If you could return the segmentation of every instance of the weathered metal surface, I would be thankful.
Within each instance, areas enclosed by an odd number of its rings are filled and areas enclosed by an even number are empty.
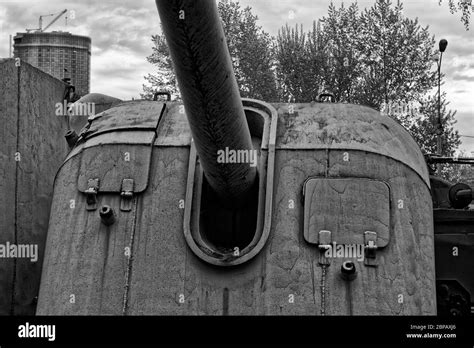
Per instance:
[[[167,41],[193,137],[209,184],[221,197],[233,202],[240,201],[255,183],[256,169],[247,163],[218,163],[218,152],[227,149],[248,151],[252,150],[250,133],[246,122],[238,87],[233,70],[231,60],[215,2],[204,0],[156,0],[164,34]]]
[[[137,223],[133,254],[133,270],[130,282],[129,303],[127,313],[131,315],[152,315],[161,314],[166,315],[187,314],[185,308],[180,302],[180,295],[185,294],[184,290],[186,274],[186,259],[191,256],[183,236],[183,219],[184,211],[182,207],[185,197],[189,147],[156,147],[153,154],[152,169],[153,174],[150,178],[150,188],[141,197],[140,207],[148,207],[141,210],[137,218]]]
[[[51,216],[42,276],[42,283],[39,296],[38,309],[39,314],[83,315],[88,314],[119,315],[123,314],[123,297],[128,265],[127,250],[135,224],[136,200],[132,211],[123,213],[118,209],[120,202],[120,195],[98,195],[98,208],[107,205],[113,208],[117,214],[115,223],[110,226],[102,225],[98,210],[88,212],[85,207],[85,195],[77,190],[77,178],[68,174],[77,172],[80,164],[80,156],[74,156],[62,166],[55,182],[55,190],[62,193],[55,198],[51,207]]]
[[[81,157],[81,162],[78,179],[78,190],[84,193],[87,189],[89,179],[98,178],[100,183],[99,188],[99,192],[121,192],[122,182],[123,178],[134,178],[134,192],[141,192],[145,190],[148,184],[152,148],[151,145],[133,144],[135,146],[130,146],[130,144],[115,144],[111,145],[104,145],[92,147],[88,147]]]
[[[377,233],[377,247],[383,247],[388,244],[390,233],[390,194],[388,185],[380,181],[357,178],[330,178],[319,177],[309,179],[304,186],[304,239],[310,243],[319,244],[318,233],[322,230],[331,231],[333,240],[340,244],[364,244],[364,232],[372,231]]]
[[[167,102],[164,112],[172,115],[172,117],[163,117],[161,122],[157,131],[157,136],[155,142],[155,146],[190,146],[192,137],[185,111],[183,104],[176,102]],[[262,109],[267,103],[247,98],[242,98],[242,103],[246,114],[249,112],[261,112],[266,113],[270,111]],[[276,144],[269,144],[269,138],[270,131],[265,130],[262,126],[258,127],[255,122],[252,123],[252,119],[256,117],[247,118],[247,123],[251,123],[251,129],[256,131],[259,137],[263,134],[261,142],[264,150]]]
[[[184,112],[184,106],[180,103],[167,103],[165,112],[174,116],[171,117],[164,117],[157,132],[158,132],[155,143],[155,146],[189,146],[191,142],[192,136],[189,128],[189,124],[185,113]]]
[[[366,313],[380,314],[423,315],[436,313],[434,247],[434,240],[431,196],[428,188],[418,173],[408,166],[390,158],[371,153],[356,151],[349,153],[349,161],[344,161],[346,151],[330,150],[329,155],[328,175],[335,177],[364,177],[386,181],[391,188],[390,201],[390,240],[388,246],[376,253],[380,263],[377,268],[367,267],[362,269],[366,272],[359,273],[362,267],[358,264],[359,278],[351,284],[354,294],[342,301],[331,293],[332,301],[344,304],[350,309],[349,314]]]
[[[339,149],[356,150],[383,155],[394,159],[409,166],[418,173],[429,187],[428,170],[422,153],[415,141],[403,127],[391,118],[382,115],[377,111],[371,108],[359,105],[327,103],[314,103],[310,104],[291,104],[293,114],[289,114],[289,104],[275,104],[281,119],[278,129],[276,148],[285,149]]]
[[[259,150],[257,167],[259,174],[258,190],[247,204],[244,210],[230,212],[218,202],[213,202],[212,196],[208,196],[203,186],[204,180],[202,170],[196,157],[196,149],[192,143],[189,160],[184,218],[184,234],[187,244],[198,257],[211,264],[229,267],[238,265],[248,261],[260,252],[267,240],[270,232],[273,200],[273,187],[276,127],[278,116],[276,110],[268,104],[249,99],[243,99],[246,116],[254,142],[254,148]],[[226,239],[220,239],[222,230],[228,232]],[[235,257],[236,247],[238,248],[239,257]],[[234,214],[230,219],[222,218],[232,216],[229,214]],[[243,225],[246,221],[253,224]],[[215,245],[219,243],[219,249]],[[236,232],[231,231],[238,228]],[[228,248],[232,248],[230,253]]]
[[[53,192],[53,183],[54,175],[67,153],[68,148],[63,136],[67,129],[65,117],[56,115],[56,104],[61,103],[64,90],[64,83],[24,62],[20,62],[20,67],[15,66],[14,58],[0,62],[0,88],[2,92],[0,103],[0,123],[2,123],[0,141],[0,158],[2,162],[0,169],[0,194],[3,198],[0,204],[0,244],[27,245],[37,249],[37,260],[33,262],[28,258],[0,258],[0,314],[31,315],[35,312],[46,235]]]
[[[247,263],[231,268],[220,268],[204,263],[187,246],[183,236],[183,220],[189,151],[189,145],[171,146],[162,143],[153,148],[149,186],[137,196],[133,214],[120,212],[119,193],[98,195],[98,207],[106,203],[119,214],[106,237],[98,212],[90,213],[84,208],[85,196],[76,189],[80,152],[89,150],[84,147],[61,168],[56,181],[56,195],[48,237],[47,253],[37,314],[167,314],[171,315],[188,314],[233,315],[247,314],[330,315],[419,315],[436,313],[432,204],[429,189],[422,177],[407,164],[381,154],[353,150],[323,149],[276,149],[272,223],[268,241],[260,253]],[[383,181],[390,185],[390,238],[387,246],[377,251],[378,267],[370,267],[353,258],[358,276],[349,283],[341,277],[341,265],[348,258],[335,258],[324,268],[319,262],[320,252],[316,246],[305,242],[303,234],[303,220],[302,187],[309,177],[355,177]],[[168,117],[182,117],[172,113],[164,113],[162,124],[174,124]],[[76,199],[76,210],[68,209],[69,199]],[[280,123],[290,122],[291,118],[281,115]],[[75,294],[76,304],[69,303],[70,294]],[[131,249],[131,258],[123,251]]]
[[[98,93],[90,93],[78,99],[78,101],[74,103],[82,106],[80,107],[87,109],[86,115],[78,115],[70,117],[70,127],[78,133],[87,122],[87,118],[94,115],[89,115],[88,113],[91,109],[96,115],[122,102],[120,99],[116,98],[106,95]],[[75,105],[71,106],[75,110]]]
[[[159,102],[138,100],[140,101],[130,101],[121,103],[118,105],[94,116],[90,117],[90,120],[95,120],[88,127],[83,130],[84,137],[89,138],[105,132],[124,130],[130,131],[133,130],[142,130],[146,129],[154,131],[156,128],[160,116],[164,110],[164,104]]]
[[[433,225],[422,216],[407,209],[402,212],[394,211],[392,227],[396,236],[386,248],[378,252],[380,262],[377,268],[366,267],[362,262],[354,261],[359,275],[348,287],[340,277],[340,266],[345,259],[335,259],[328,268],[324,277],[318,262],[318,250],[302,241],[301,226],[302,206],[297,203],[294,209],[290,209],[291,200],[299,203],[301,186],[306,176],[314,174],[319,168],[323,173],[325,160],[323,151],[318,155],[301,152],[277,151],[277,164],[282,170],[277,172],[275,187],[276,203],[270,239],[262,252],[249,262],[233,269],[217,269],[202,262],[189,250],[176,252],[177,248],[183,247],[180,240],[168,234],[166,227],[154,228],[161,221],[168,221],[175,207],[165,208],[166,214],[160,211],[176,200],[168,196],[162,209],[156,210],[159,214],[147,215],[147,243],[142,240],[135,245],[143,251],[135,255],[132,294],[136,294],[139,305],[135,314],[197,314],[220,315],[259,314],[320,315],[324,307],[324,314],[333,315],[366,314],[370,315],[421,314],[435,314],[433,247],[432,235],[422,231],[430,231]],[[401,169],[398,173],[418,182],[414,194],[423,198],[428,192],[416,174],[406,167]],[[412,186],[405,181],[390,199],[395,200],[396,195],[412,192]],[[398,167],[399,163],[389,159],[386,178],[393,183],[397,180],[389,171]],[[424,213],[429,214],[430,205],[426,200],[421,199],[419,205]],[[163,269],[164,254],[172,260],[172,269]],[[321,283],[324,278],[325,297],[323,301]],[[164,238],[174,242],[161,243]],[[177,181],[178,170],[172,176]],[[181,294],[184,303],[179,302]],[[146,253],[142,248],[146,243]],[[294,295],[294,302],[289,301]]]
[[[164,105],[157,102],[142,101],[124,103],[92,118],[89,127],[84,129],[82,136],[84,140],[70,153],[57,175],[55,185],[61,197],[53,202],[48,243],[43,279],[56,279],[52,282],[44,281],[41,290],[40,298],[38,310],[39,313],[50,314],[57,313],[53,308],[61,308],[60,314],[125,314],[127,306],[126,297],[130,277],[134,235],[136,226],[136,217],[138,193],[145,191],[148,185],[151,162],[152,147]],[[114,222],[108,225],[102,222],[100,212],[106,205],[114,211]],[[91,180],[96,183],[94,198],[96,202],[92,209],[87,202],[87,193]],[[51,260],[58,260],[66,257],[68,261],[59,265],[50,263]],[[75,172],[75,175],[63,175],[67,172]],[[66,226],[62,223],[66,220],[72,222]],[[129,197],[125,197],[128,191]]]

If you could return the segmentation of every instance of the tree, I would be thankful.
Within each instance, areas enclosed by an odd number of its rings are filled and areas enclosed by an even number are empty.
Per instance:
[[[461,17],[461,21],[464,25],[467,31],[468,29],[469,31],[469,24],[471,11],[473,10],[474,6],[472,3],[472,0],[458,0],[456,3],[454,0],[450,0],[448,1],[450,12],[453,14],[459,10],[460,10],[462,14]],[[439,4],[441,7],[442,1],[443,0],[439,0]]]
[[[277,92],[272,51],[272,39],[257,23],[258,17],[252,14],[250,6],[242,9],[238,3],[231,0],[222,0],[217,4],[232,61],[233,67],[242,97],[246,97],[271,101],[277,101]],[[179,92],[168,48],[163,34],[151,36],[154,44],[153,53],[146,59],[151,63],[157,66],[157,74],[149,74],[145,78],[149,85],[143,85],[144,93],[140,94],[145,98],[150,98],[154,91],[166,89],[171,91],[175,98],[179,97]]]
[[[324,90],[332,92],[338,101],[363,104],[379,109],[385,104],[402,101],[408,102],[416,100],[436,85],[435,74],[432,70],[435,41],[429,34],[428,28],[421,28],[417,21],[402,16],[403,5],[399,3],[395,6],[388,0],[378,0],[371,8],[360,14],[356,3],[338,8],[331,3],[328,10],[328,16],[313,24],[313,30],[306,34],[301,27],[292,28],[282,27],[278,33],[275,57],[278,61],[277,72],[279,83],[288,93],[294,96],[296,101],[306,102],[314,100],[316,94]]]
[[[387,114],[398,121],[409,131],[424,153],[429,154],[437,154],[437,144],[436,123],[438,112],[438,102],[437,95],[425,97],[419,100],[417,108],[413,102],[406,106],[408,107],[396,109],[392,107]],[[456,123],[455,116],[456,112],[447,109],[448,104],[445,93],[441,94],[441,121],[443,128],[443,133],[441,137],[442,141],[443,156],[453,156],[461,142],[459,132],[453,129]]]
[[[152,64],[156,65],[157,69],[157,74],[149,74],[144,77],[148,84],[143,84],[143,89],[144,93],[141,93],[141,97],[145,99],[152,99],[155,92],[160,91],[169,91],[174,99],[179,99],[180,94],[179,93],[176,77],[174,73],[170,53],[163,34],[152,36],[152,41],[154,45],[152,49],[153,51],[151,55],[147,57],[147,61]]]
[[[325,65],[322,71],[323,81],[323,89],[327,89],[335,95],[336,100],[343,102],[353,102],[357,94],[356,92],[363,78],[365,66],[361,62],[361,57],[360,42],[363,40],[361,36],[361,23],[358,13],[358,8],[357,3],[353,3],[347,9],[342,3],[340,8],[338,9],[331,3],[328,10],[328,16],[324,18],[320,21],[324,24],[322,34],[322,41],[325,45],[324,50],[326,57],[323,61]]]
[[[306,35],[303,31],[302,26],[290,29],[287,25],[279,30],[277,39],[275,57],[277,61],[277,78],[279,82],[280,92],[280,97],[283,101],[302,102],[311,101],[312,96],[316,93],[318,84],[316,80],[318,74],[313,71],[314,66],[311,62],[311,57],[308,56],[306,50]]]
[[[402,13],[403,7],[400,2],[393,8],[390,0],[378,0],[370,9],[366,9],[360,16],[360,38],[357,42],[357,49],[360,53],[360,63],[364,68],[365,73],[358,87],[355,98],[359,103],[364,104],[380,109],[383,104],[402,102],[407,103],[418,100],[436,85],[435,73],[432,69],[434,63],[432,59],[435,53],[435,38],[429,35],[428,28],[421,28],[417,21],[404,17]]]
[[[312,31],[304,32],[301,26],[290,29],[287,25],[280,30],[277,37],[276,51],[278,80],[284,91],[284,101],[288,101],[288,96],[294,96],[293,102],[308,102],[314,99],[316,93],[325,90],[333,93],[338,101],[367,105],[377,109],[401,123],[412,135],[425,153],[436,153],[436,135],[437,97],[430,96],[437,85],[436,67],[433,59],[436,54],[435,39],[429,34],[428,27],[422,28],[417,21],[404,17],[402,3],[398,1],[394,6],[390,0],[377,0],[373,6],[360,14],[356,2],[347,7],[343,4],[337,9],[331,2],[327,16],[314,23]],[[446,95],[442,95],[441,115],[444,128],[443,143],[444,155],[452,155],[460,143],[460,137],[453,127],[455,123],[455,112],[447,109]]]
[[[233,67],[242,97],[252,98],[270,101],[276,101],[277,97],[276,83],[273,69],[272,38],[257,23],[258,17],[251,12],[251,7],[241,8],[238,2],[227,0],[221,0],[218,4],[219,13],[222,19],[224,31],[229,49],[233,62]]]
[[[332,92],[338,101],[350,101],[353,91],[362,68],[358,62],[358,55],[355,49],[355,44],[358,39],[358,30],[359,22],[357,18],[358,8],[355,3],[346,9],[343,4],[339,10],[331,3],[328,12],[328,17],[313,22],[312,30],[307,33],[303,32],[302,26],[296,26],[295,28],[283,27],[278,32],[275,56],[277,61],[277,75],[279,83],[283,90],[282,96],[285,101],[292,99],[297,102],[309,102],[316,99],[317,95],[322,92]]]

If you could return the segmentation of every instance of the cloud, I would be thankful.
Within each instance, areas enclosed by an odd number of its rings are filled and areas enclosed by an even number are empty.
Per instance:
[[[452,77],[453,80],[464,81],[462,80],[467,81],[474,82],[474,76],[468,76],[461,73],[454,73]]]
[[[456,112],[456,118],[457,122],[454,129],[458,130],[459,134],[463,135],[474,136],[474,108],[470,108],[472,109],[465,112]],[[474,151],[474,138],[462,137],[461,138],[462,145],[461,143],[460,149],[469,152]]]
[[[142,89],[143,77],[153,70],[153,66],[146,61],[146,57],[152,53],[151,35],[159,33],[159,16],[154,2],[149,0],[127,1],[108,1],[98,2],[93,0],[77,1],[43,1],[26,1],[4,2],[0,10],[0,26],[1,32],[0,57],[8,57],[8,34],[25,31],[25,28],[37,28],[39,15],[58,13],[64,9],[68,9],[68,20],[66,25],[65,15],[58,19],[48,31],[58,30],[91,37],[92,46],[91,67],[91,91],[101,92],[122,98],[138,97]],[[44,26],[55,17],[51,16],[43,19]]]

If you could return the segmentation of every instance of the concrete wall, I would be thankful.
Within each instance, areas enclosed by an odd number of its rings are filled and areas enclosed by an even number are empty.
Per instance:
[[[2,96],[0,100],[0,171],[0,261],[0,315],[31,315],[35,313],[43,255],[53,191],[53,181],[56,173],[68,151],[64,136],[67,130],[67,124],[65,116],[55,116],[55,104],[62,101],[64,90],[64,83],[24,62],[17,68],[14,59],[0,60],[0,89]],[[34,262],[27,258],[2,257],[2,246],[7,247],[8,243],[16,245],[23,244],[30,244],[38,250],[38,260]]]

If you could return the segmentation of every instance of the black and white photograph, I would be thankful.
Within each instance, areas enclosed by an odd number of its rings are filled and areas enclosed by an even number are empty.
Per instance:
[[[0,346],[72,344],[193,344],[360,343],[459,344],[474,344],[474,47],[473,0],[121,0],[94,1],[0,0]]]

